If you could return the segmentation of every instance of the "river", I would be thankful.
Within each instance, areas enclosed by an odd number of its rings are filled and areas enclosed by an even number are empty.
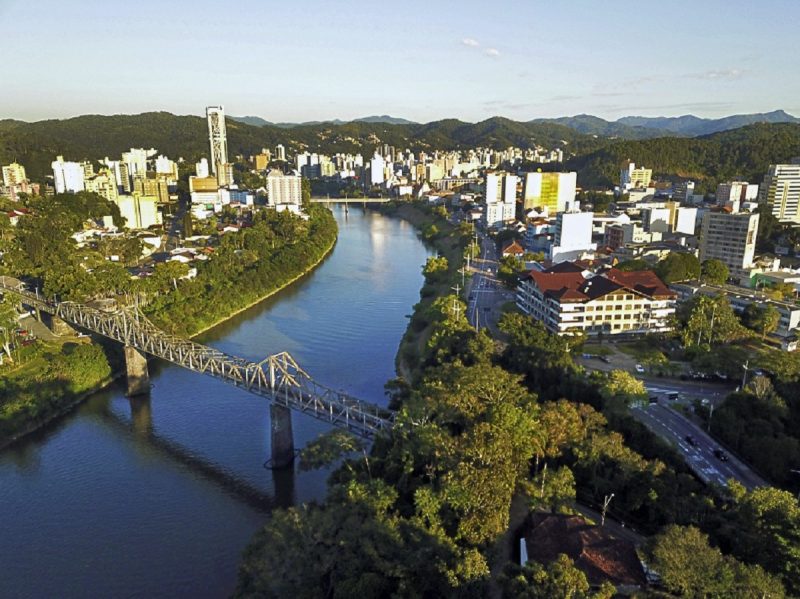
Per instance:
[[[233,590],[241,552],[275,506],[286,506],[324,497],[326,472],[269,471],[262,466],[269,455],[269,408],[264,400],[210,378],[162,362],[151,363],[152,391],[149,398],[128,400],[120,383],[91,397],[73,413],[0,453],[0,597],[223,597]],[[336,248],[314,272],[267,300],[203,335],[199,341],[254,361],[279,351],[289,351],[316,380],[363,399],[386,405],[382,384],[394,376],[394,357],[422,282],[421,267],[429,253],[410,224],[357,208],[334,207],[340,233]],[[304,415],[292,415],[297,448],[329,427]]]

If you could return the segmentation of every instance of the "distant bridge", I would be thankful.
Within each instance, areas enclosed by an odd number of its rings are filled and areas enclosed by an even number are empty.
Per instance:
[[[370,198],[366,197],[362,198],[329,198],[317,197],[310,200],[313,203],[330,204],[334,203],[351,204],[376,204],[387,203],[393,201],[393,198],[386,198],[382,197],[378,198]]]
[[[391,411],[323,386],[312,379],[286,351],[272,355],[259,362],[253,362],[160,330],[136,307],[97,307],[71,302],[51,302],[30,291],[17,279],[0,275],[0,292],[8,293],[38,312],[52,314],[54,321],[77,326],[122,343],[125,347],[129,395],[146,393],[150,388],[147,367],[143,352],[196,372],[208,375],[272,401],[272,451],[274,464],[280,466],[290,462],[294,452],[289,410],[298,411],[347,430],[363,438],[370,439],[393,425],[394,416]]]

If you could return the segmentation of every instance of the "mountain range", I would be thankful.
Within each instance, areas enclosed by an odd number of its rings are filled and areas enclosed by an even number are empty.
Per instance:
[[[528,168],[576,170],[581,187],[606,187],[616,181],[621,163],[628,159],[651,168],[658,177],[695,179],[701,190],[714,190],[716,182],[740,177],[759,183],[770,164],[784,162],[800,155],[800,122],[784,113],[761,115],[739,115],[748,122],[787,117],[795,122],[758,122],[731,130],[691,137],[686,134],[686,119],[669,121],[639,120],[632,124],[605,121],[587,116],[520,122],[498,117],[471,124],[451,118],[424,124],[396,124],[359,120],[346,123],[298,124],[289,128],[272,125],[256,126],[228,118],[227,123],[229,157],[246,156],[283,143],[291,160],[295,154],[306,150],[330,154],[359,152],[368,156],[382,143],[416,152],[484,147],[504,149],[510,146],[563,148],[567,159],[563,164],[524,165]],[[134,115],[86,115],[69,119],[28,122],[0,119],[0,165],[17,160],[26,167],[30,179],[41,181],[52,174],[51,163],[58,154],[69,160],[98,160],[106,156],[115,158],[132,147],[153,147],[172,158],[184,158],[187,170],[199,157],[208,155],[208,133],[205,118],[159,112]],[[691,119],[697,127],[735,126],[737,116],[719,120]],[[657,122],[663,126],[681,127],[681,135],[652,128]],[[624,140],[620,132],[632,137]]]
[[[675,117],[656,117],[626,116],[612,122],[592,115],[582,114],[568,117],[532,119],[529,123],[549,123],[562,125],[584,134],[627,139],[646,139],[662,136],[679,136],[694,137],[729,130],[756,123],[778,123],[785,122],[800,123],[800,119],[781,109],[765,113],[741,114],[714,119],[703,118],[692,115],[686,115]],[[269,126],[288,128],[326,124],[339,125],[350,123],[383,123],[397,125],[414,125],[419,123],[401,118],[384,115],[375,115],[347,121],[337,119],[322,121],[310,121],[299,123],[274,123],[257,116],[229,117],[230,119],[258,127]]]

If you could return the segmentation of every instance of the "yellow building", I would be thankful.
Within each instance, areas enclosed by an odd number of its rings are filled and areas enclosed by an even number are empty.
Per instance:
[[[27,180],[25,168],[21,165],[15,162],[7,166],[2,166],[2,172],[3,184],[8,187],[16,185],[20,185]]]
[[[189,176],[189,184],[190,192],[214,192],[218,190],[219,186],[216,177],[213,176],[209,177],[201,177]]]
[[[568,206],[574,204],[576,192],[577,176],[576,172],[545,172],[538,171],[525,174],[523,194],[523,204],[524,210],[539,209],[547,209],[550,215],[566,211]]]
[[[270,155],[266,153],[262,153],[254,156],[254,166],[256,170],[266,170],[267,167],[270,161]]]
[[[159,202],[165,203],[169,202],[169,192],[167,178],[164,176],[151,176],[137,175],[134,180],[133,192],[145,196],[153,196],[157,197]]]
[[[121,215],[126,222],[126,226],[130,229],[146,229],[152,226],[162,224],[162,219],[161,215],[158,211],[158,196],[146,196],[135,193],[132,195],[121,195],[117,198],[116,203],[120,210]]]

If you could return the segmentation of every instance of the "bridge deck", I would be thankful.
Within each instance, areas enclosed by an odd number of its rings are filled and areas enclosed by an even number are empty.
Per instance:
[[[313,416],[365,438],[372,438],[378,433],[391,427],[393,423],[393,412],[321,385],[311,378],[287,352],[272,355],[257,363],[221,351],[162,331],[147,319],[138,308],[131,307],[102,309],[72,302],[51,302],[27,290],[21,282],[10,277],[0,277],[0,291],[11,294],[30,307],[55,315],[68,323],[104,336],[187,369],[211,376],[286,407]]]

